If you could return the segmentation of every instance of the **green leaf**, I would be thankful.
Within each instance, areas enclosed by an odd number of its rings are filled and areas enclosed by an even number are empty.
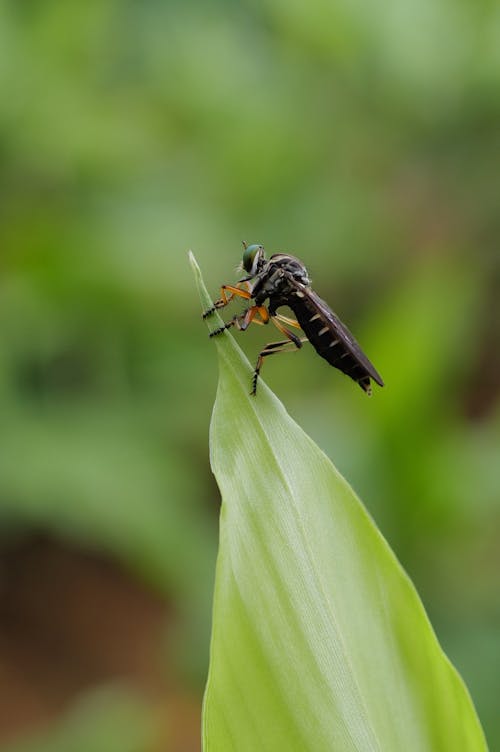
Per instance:
[[[466,751],[486,749],[486,743],[470,697],[461,679],[441,649],[413,585],[357,497],[324,454],[298,426],[262,381],[256,398],[249,396],[252,368],[228,333],[216,338],[220,362],[220,379],[211,427],[211,463],[222,494],[219,551],[216,578],[210,667],[204,702],[203,734],[205,752],[359,752]],[[204,305],[211,304],[195,261],[191,257]]]

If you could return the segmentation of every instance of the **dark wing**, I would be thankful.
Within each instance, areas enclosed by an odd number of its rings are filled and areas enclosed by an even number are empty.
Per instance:
[[[349,330],[324,301],[309,287],[296,284],[288,302],[294,312],[301,327],[316,351],[332,365],[345,373],[358,383],[366,391],[370,391],[370,377],[380,386],[384,385],[382,378],[373,365],[366,356]]]
[[[345,346],[366,370],[376,383],[381,386],[385,386],[383,380],[371,362],[364,353],[355,338],[346,326],[329,307],[327,303],[320,298],[315,292],[309,289],[308,291],[311,298],[321,309],[325,317],[331,325],[336,335],[338,335]]]

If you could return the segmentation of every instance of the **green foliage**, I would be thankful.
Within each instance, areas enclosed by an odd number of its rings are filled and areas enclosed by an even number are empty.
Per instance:
[[[153,714],[143,701],[127,691],[117,688],[109,688],[105,690],[90,692],[85,699],[76,704],[63,723],[56,729],[34,739],[2,747],[2,752],[81,752],[134,752],[151,749],[158,732]]]
[[[217,338],[220,363],[220,378],[210,435],[212,468],[223,496],[215,592],[210,669],[204,704],[204,749],[224,752],[262,750],[321,751],[398,750],[486,750],[484,738],[471,701],[461,680],[441,650],[413,586],[350,487],[315,444],[288,415],[273,393],[262,382],[256,399],[248,394],[252,370],[230,334]],[[204,305],[211,305],[192,256]]]
[[[185,619],[180,652],[190,657],[201,693],[207,650],[218,494],[207,464],[206,434],[216,381],[211,347],[198,316],[184,250],[200,249],[210,291],[232,280],[242,239],[297,254],[306,263],[318,291],[350,326],[388,384],[382,398],[367,400],[308,349],[266,364],[265,375],[299,423],[326,450],[365,501],[420,592],[442,644],[468,682],[492,748],[500,748],[499,691],[500,664],[498,566],[500,418],[498,272],[498,151],[500,16],[498,4],[487,0],[409,0],[372,4],[339,0],[254,0],[206,2],[7,0],[0,4],[0,290],[0,527],[3,544],[38,532],[110,556],[163,594]],[[252,358],[263,343],[266,330],[257,327],[240,338]]]

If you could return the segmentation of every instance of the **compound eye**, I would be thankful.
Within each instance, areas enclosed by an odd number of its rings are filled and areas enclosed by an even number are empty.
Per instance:
[[[248,274],[252,276],[256,274],[259,260],[262,258],[264,250],[262,245],[254,244],[245,248],[243,255],[243,266],[245,270]]]

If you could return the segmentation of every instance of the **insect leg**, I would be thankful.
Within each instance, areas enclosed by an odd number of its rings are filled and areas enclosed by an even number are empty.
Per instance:
[[[202,314],[202,318],[205,319],[214,313],[218,309],[227,306],[235,296],[238,296],[247,299],[251,299],[251,294],[248,289],[242,289],[239,287],[231,285],[223,285],[221,288],[221,297],[213,303],[213,305]]]
[[[239,317],[239,319],[236,323],[237,327],[242,331],[246,330],[251,322],[259,324],[267,324],[270,318],[268,310],[265,306],[253,306],[247,310],[243,317]],[[258,314],[260,317],[260,321],[254,317]]]
[[[308,341],[306,338],[301,339],[296,337],[294,334],[293,337],[285,340],[268,344],[259,354],[253,375],[251,395],[255,396],[256,394],[258,378],[265,357],[282,352],[294,352],[302,347],[302,343]]]
[[[307,339],[301,340],[302,339],[288,329],[280,322],[281,318],[279,315],[272,315],[271,319],[273,323],[278,329],[281,332],[287,336],[296,346],[299,349],[302,345],[302,341],[307,341]],[[289,324],[290,322],[293,326],[293,320],[288,320]]]
[[[216,336],[235,325],[240,331],[245,331],[252,322],[259,324],[267,324],[269,320],[269,314],[265,306],[252,306],[246,310],[243,314],[237,314],[228,322],[222,326],[212,331],[209,335],[209,337]],[[258,315],[260,316],[260,320],[254,318]]]
[[[281,322],[293,327],[298,328],[300,329],[301,327],[297,320],[293,319],[290,318],[281,314],[275,314],[275,318],[279,320]]]

